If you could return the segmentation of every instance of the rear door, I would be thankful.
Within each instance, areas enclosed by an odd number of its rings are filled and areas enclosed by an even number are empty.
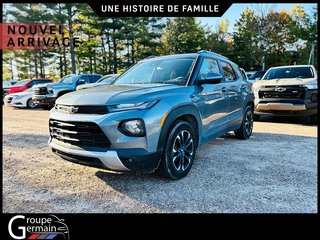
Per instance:
[[[228,116],[230,121],[235,122],[236,122],[242,118],[242,108],[244,100],[244,98],[242,95],[247,85],[242,76],[241,75],[240,71],[237,66],[231,65],[230,63],[223,61],[221,61],[221,68],[223,73],[225,77],[225,85],[227,92],[228,97],[229,99],[229,103]]]

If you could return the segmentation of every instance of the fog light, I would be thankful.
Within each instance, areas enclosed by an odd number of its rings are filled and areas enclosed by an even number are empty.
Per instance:
[[[120,132],[128,136],[141,137],[145,136],[145,128],[144,123],[142,119],[130,119],[132,120],[127,120],[120,122],[118,128]]]

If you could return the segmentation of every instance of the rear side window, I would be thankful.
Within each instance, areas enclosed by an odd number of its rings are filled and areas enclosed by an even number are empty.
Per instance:
[[[79,84],[80,80],[84,80],[85,83],[90,83],[89,78],[89,76],[85,75],[84,75],[80,77],[77,82],[78,82]]]
[[[28,85],[28,88],[30,88],[36,84],[37,84],[37,83],[36,79],[35,81],[31,81]]]
[[[98,75],[90,75],[89,78],[90,83],[94,83],[102,77]]]
[[[226,81],[233,81],[237,79],[237,77],[233,69],[230,64],[221,61],[221,65],[226,79]]]
[[[218,62],[216,60],[209,58],[205,58],[203,61],[199,74],[200,79],[206,79],[207,74],[210,73],[219,73],[220,75],[219,65],[218,67]]]

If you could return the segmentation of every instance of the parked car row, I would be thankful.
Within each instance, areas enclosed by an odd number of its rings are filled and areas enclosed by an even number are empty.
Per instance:
[[[3,103],[10,106],[20,108],[31,108],[40,107],[44,109],[51,109],[54,105],[55,100],[59,97],[66,93],[78,90],[101,86],[111,84],[120,74],[111,74],[103,76],[99,74],[80,74],[78,75],[68,75],[62,78],[60,81],[56,82],[50,79],[29,79],[17,81],[12,85],[5,88],[3,88]],[[4,85],[9,85],[6,80]]]
[[[28,89],[37,84],[49,82],[50,82],[54,81],[50,79],[45,79],[37,78],[35,79],[26,79],[19,81],[3,81],[3,98],[8,94],[12,94],[24,91]]]

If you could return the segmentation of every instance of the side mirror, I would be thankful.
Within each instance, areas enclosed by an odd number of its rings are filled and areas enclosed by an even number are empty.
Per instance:
[[[197,80],[198,84],[214,84],[221,83],[223,76],[221,74],[217,73],[210,72],[209,74],[208,72],[205,79],[198,78]]]
[[[84,79],[81,79],[79,80],[77,85],[81,85],[86,83]]]

